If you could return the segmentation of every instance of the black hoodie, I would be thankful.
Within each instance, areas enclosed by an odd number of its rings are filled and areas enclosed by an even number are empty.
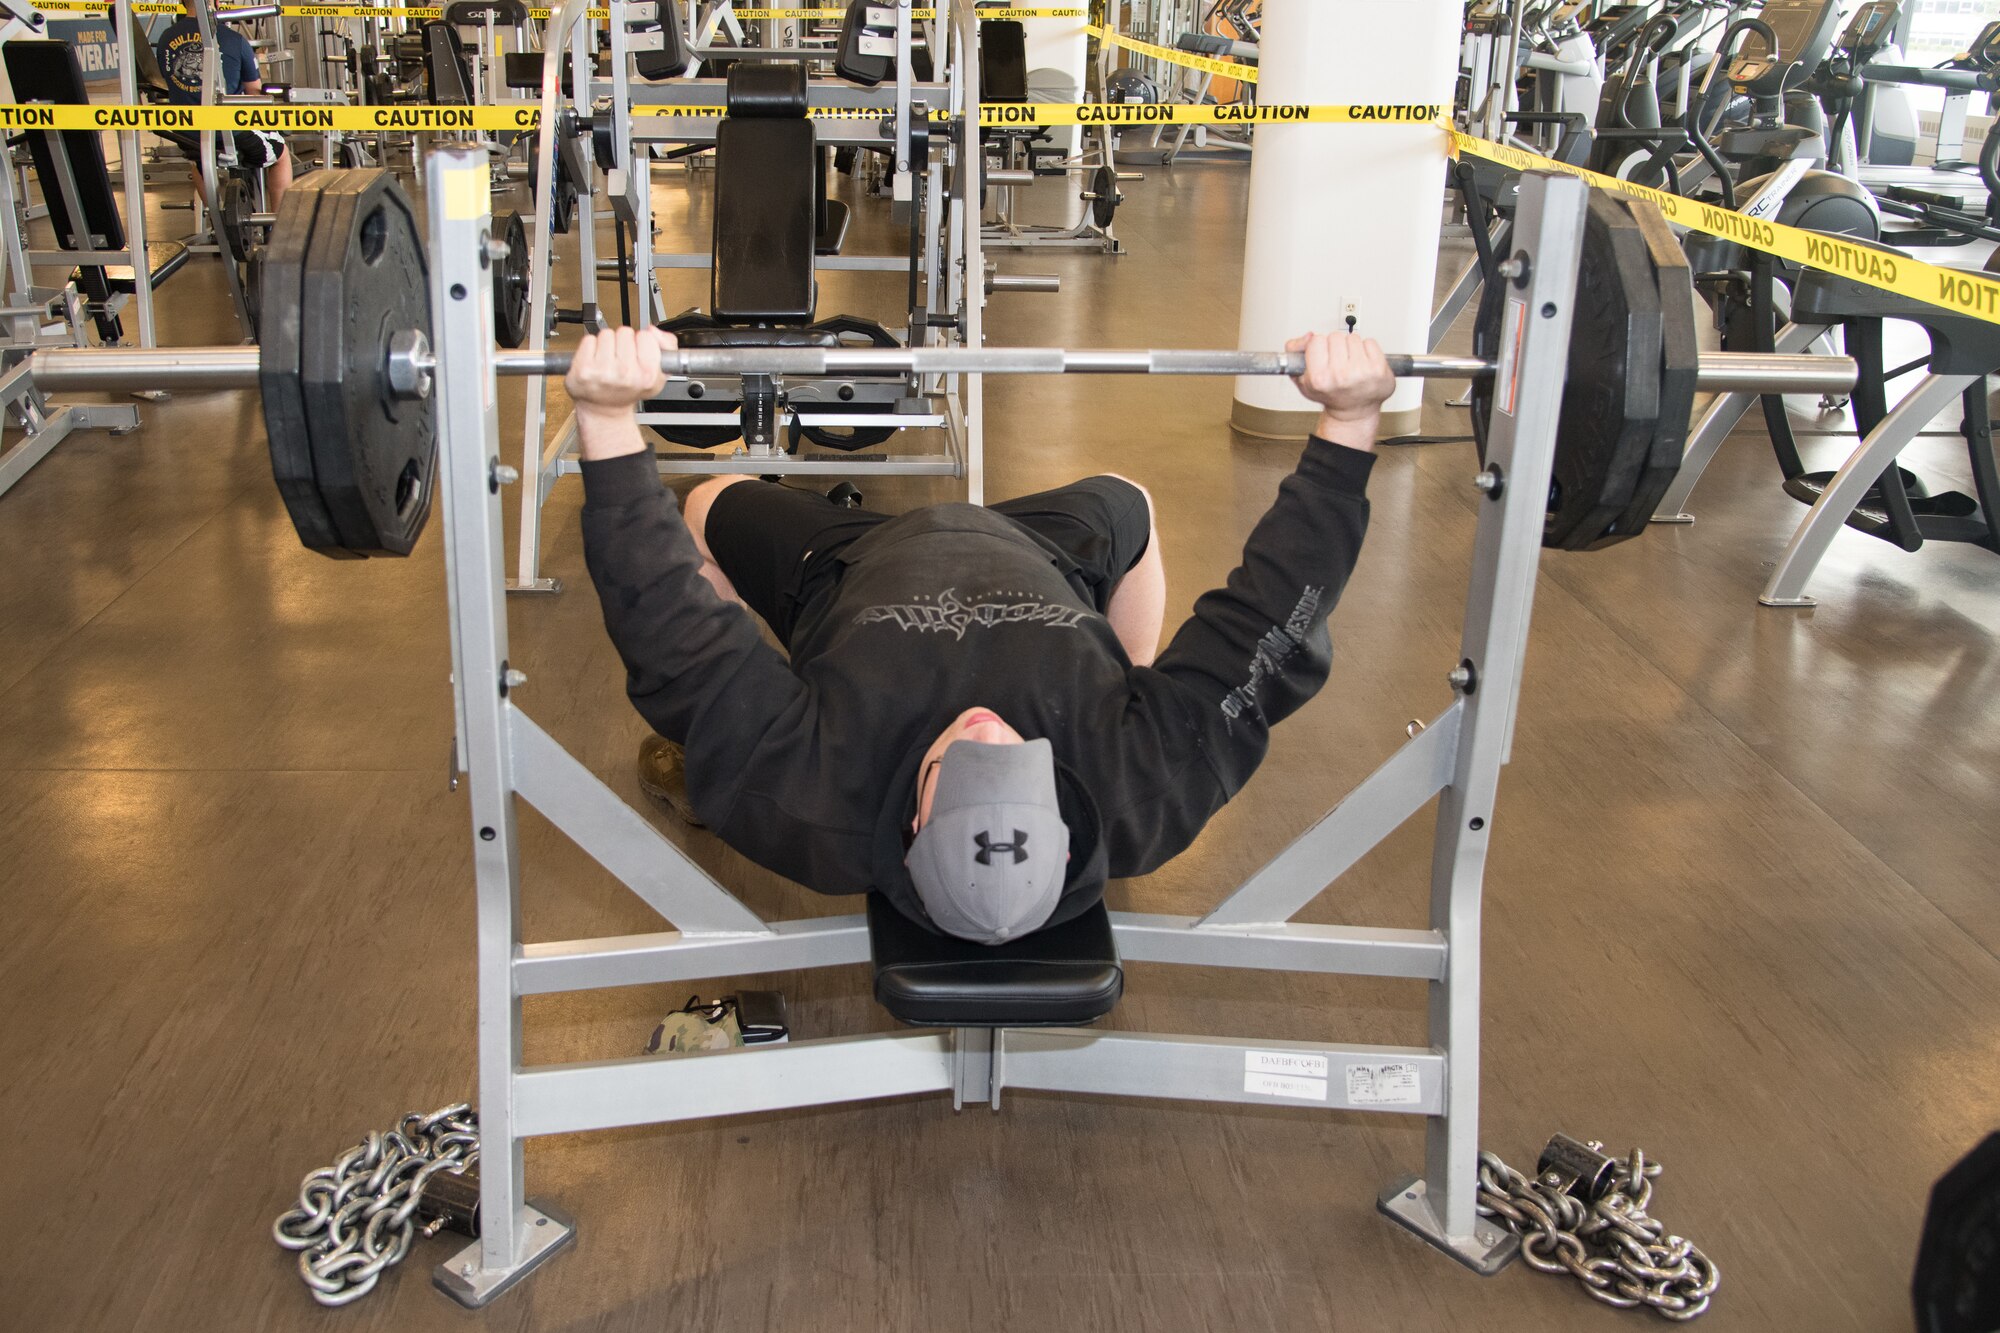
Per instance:
[[[727,843],[762,866],[829,895],[879,890],[914,920],[926,920],[903,862],[919,759],[943,728],[967,707],[989,707],[1025,737],[1050,739],[1058,762],[1059,799],[1073,838],[1068,882],[1051,924],[1074,917],[1101,896],[1105,876],[1145,875],[1185,848],[1263,760],[1271,726],[1293,713],[1326,682],[1332,653],[1325,622],[1357,560],[1369,514],[1364,490],[1374,456],[1314,438],[1254,531],[1224,588],[1207,593],[1152,667],[1133,667],[1107,622],[1071,588],[1062,554],[1006,516],[966,503],[927,506],[882,523],[842,550],[839,586],[807,609],[793,629],[789,660],[765,641],[749,613],[722,601],[698,575],[699,555],[649,451],[583,464],[585,556],[637,710],[662,735],[686,746],[689,793],[698,815]]]

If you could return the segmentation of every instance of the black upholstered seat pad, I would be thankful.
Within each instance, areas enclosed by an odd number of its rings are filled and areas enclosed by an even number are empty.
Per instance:
[[[678,345],[688,348],[836,348],[841,345],[837,334],[801,328],[730,327],[726,328],[690,328],[677,333]]]
[[[1058,1026],[1091,1022],[1111,1011],[1122,993],[1122,974],[1106,910],[1100,902],[1072,921],[1002,946],[987,946],[931,933],[902,915],[878,894],[867,898],[877,1000],[895,1017],[914,1024],[954,1026]]]
[[[814,313],[814,256],[817,234],[815,133],[810,120],[731,116],[718,125],[712,314],[726,323],[809,323]]]

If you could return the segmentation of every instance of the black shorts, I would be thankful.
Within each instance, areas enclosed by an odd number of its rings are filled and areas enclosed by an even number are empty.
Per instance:
[[[766,482],[746,482],[727,486],[716,497],[707,517],[706,539],[714,560],[747,603],[787,645],[801,611],[834,586],[839,575],[838,551],[893,516],[836,505],[819,493]],[[1065,556],[1064,573],[1081,598],[1102,614],[1119,580],[1144,556],[1150,539],[1151,516],[1144,493],[1127,481],[1100,474],[1057,489],[990,505]]]
[[[285,152],[285,140],[280,134],[269,132],[240,130],[234,132],[234,142],[237,155],[238,166],[243,169],[260,169],[274,164]]]

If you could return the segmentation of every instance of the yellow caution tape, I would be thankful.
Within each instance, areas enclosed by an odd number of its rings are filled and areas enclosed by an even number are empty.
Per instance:
[[[284,17],[398,18],[436,20],[442,18],[443,6],[340,4],[283,4],[277,10]],[[980,21],[1087,17],[1084,8],[1036,6],[978,11]],[[782,19],[841,18],[845,6],[838,8],[785,8],[735,9],[734,16],[744,19]],[[103,0],[47,0],[36,7],[48,12],[106,14],[113,8]],[[180,15],[182,5],[154,0],[134,0],[131,11],[143,15]],[[555,9],[534,7],[527,10],[529,18],[546,21],[554,17]],[[585,12],[590,19],[609,19],[608,8],[592,8]],[[913,19],[926,20],[936,17],[935,9],[914,9]],[[226,15],[228,6],[222,6],[219,13]]]
[[[981,21],[1017,21],[1059,18],[1086,18],[1087,10],[1081,7],[1028,6],[976,10],[975,17]],[[746,20],[840,18],[846,6],[836,7],[808,8],[735,8],[731,11],[735,17]],[[937,11],[933,8],[912,8],[912,20],[921,21],[936,19]],[[879,7],[893,9],[894,5],[885,3]]]
[[[1670,222],[1790,261],[1988,322],[2000,323],[2000,280],[1981,274],[1939,266],[1883,251],[1838,237],[1746,216],[1742,213],[1576,167],[1440,126],[1448,133],[1453,153],[1466,153],[1516,169],[1555,171],[1585,179],[1594,187],[1656,203]]]
[[[539,126],[539,107],[534,104],[490,106],[343,106],[250,104],[221,106],[0,104],[0,129],[195,131],[248,130],[307,133],[424,130],[517,131]],[[1253,106],[1184,106],[1034,103],[981,105],[979,123],[990,128],[1087,125],[1371,123],[1428,124],[1437,122],[1445,109],[1437,105]],[[646,104],[631,107],[633,116],[717,119],[724,114],[723,106]],[[883,108],[814,107],[810,116],[822,120],[882,120],[893,113]],[[949,121],[946,111],[932,110],[930,120]]]
[[[535,129],[539,122],[539,109],[533,105],[461,107],[435,106],[319,106],[303,105],[159,106],[0,104],[0,127],[7,130],[190,131],[254,130],[281,133],[404,131],[510,131]]]
[[[47,12],[107,14],[113,7],[102,0],[48,0],[47,4],[37,2],[34,7]],[[181,14],[183,9],[179,3],[162,3],[157,0],[143,0],[129,6],[134,13],[145,15]]]
[[[393,5],[379,6],[356,4],[291,4],[278,6],[278,12],[285,17],[349,17],[438,19],[442,14],[442,7]],[[37,0],[36,8],[51,12],[104,14],[110,12],[111,6],[100,0]],[[133,13],[144,15],[180,15],[183,11],[180,3],[163,3],[158,0],[138,0],[130,6]],[[531,11],[535,17],[547,18],[550,10]],[[228,6],[219,8],[218,17],[226,16]],[[608,11],[598,10],[593,13],[601,18]]]
[[[1143,55],[1180,66],[1253,84],[1259,82],[1259,70],[1257,66],[1199,55],[1133,39],[1096,25],[1087,25],[1087,32],[1100,40]]]
[[[1077,104],[1029,103],[1025,104],[983,104],[980,109],[980,124],[985,127],[1174,125],[1183,124],[1219,125],[1364,123],[1385,124],[1431,124],[1437,122],[1447,109],[1437,104],[1408,105],[1400,104],[1315,106],[1283,104],[1200,106],[1127,103]]]

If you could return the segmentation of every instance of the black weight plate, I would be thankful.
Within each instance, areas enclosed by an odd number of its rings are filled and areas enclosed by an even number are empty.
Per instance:
[[[842,451],[851,452],[886,442],[898,432],[896,427],[870,426],[841,427],[822,423],[798,428],[801,434],[816,444]],[[896,348],[902,345],[878,323],[855,316],[840,315],[813,325],[811,332],[836,334],[843,346],[867,348]],[[837,401],[812,404],[810,409],[815,415],[876,414],[882,410],[880,404],[844,403]]]
[[[734,425],[681,425],[648,422],[648,428],[665,441],[683,447],[701,449],[718,447],[739,439],[741,431]],[[708,414],[738,410],[741,397],[732,393],[711,403],[698,400],[650,400],[642,404],[641,410],[650,413],[672,413],[676,412]],[[658,328],[674,334],[693,329],[711,329],[720,327],[719,321],[701,311],[692,309],[659,323]]]
[[[511,211],[493,218],[493,232],[507,247],[507,255],[492,266],[493,294],[497,339],[505,348],[520,348],[528,337],[530,316],[530,257],[526,226],[519,214]]]
[[[1651,452],[1659,397],[1663,322],[1659,294],[1643,232],[1617,199],[1594,190],[1589,197],[1543,545],[1564,549],[1584,549],[1603,538],[1632,502],[1639,472]],[[1474,355],[1497,360],[1510,296],[1520,297],[1512,283],[1488,281],[1482,287],[1473,340]],[[1473,380],[1471,417],[1480,456],[1484,461],[1493,406],[1494,378]]]
[[[2000,1132],[1988,1136],[1935,1183],[1927,1206],[1912,1283],[1917,1333],[1989,1333],[2000,1326]]]
[[[1112,223],[1121,199],[1115,174],[1109,166],[1101,166],[1090,176],[1090,192],[1096,196],[1090,202],[1093,220],[1098,227],[1109,227]]]
[[[239,268],[239,280],[242,286],[247,306],[255,322],[261,323],[261,288],[264,247],[259,246],[251,249],[245,261]]]
[[[1589,196],[1544,544],[1558,549],[1587,550],[1618,520],[1632,500],[1638,476],[1651,450],[1659,404],[1663,317],[1645,236],[1621,200],[1597,190]]]
[[[1658,410],[1652,446],[1639,471],[1632,498],[1622,514],[1594,545],[1600,547],[1632,538],[1644,529],[1679,472],[1689,432],[1699,370],[1699,351],[1691,268],[1688,258],[1658,207],[1649,201],[1632,199],[1625,202],[1646,240],[1659,295],[1662,318],[1662,357]]]
[[[307,411],[300,372],[302,272],[320,201],[320,188],[331,175],[322,171],[296,181],[286,193],[261,263],[260,289],[264,307],[259,323],[259,381],[269,451],[277,488],[303,545],[332,557],[347,558],[356,554],[344,549],[318,484],[307,423]]]
[[[213,229],[217,240],[232,261],[241,264],[246,260],[248,252],[249,209],[247,189],[242,179],[232,176],[223,181],[217,196],[217,212],[213,222]]]
[[[429,516],[434,491],[437,456],[434,398],[402,399],[389,392],[388,347],[397,334],[417,330],[429,338],[432,329],[426,255],[414,208],[388,171],[355,169],[337,172],[324,188],[302,276],[302,320],[310,333],[301,343],[301,369],[316,475],[344,546],[361,554],[406,555],[413,548]]]
[[[1514,291],[1511,281],[1494,279],[1490,273],[1482,277],[1472,336],[1472,354],[1490,362],[1499,360],[1507,294]],[[1496,377],[1488,375],[1472,379],[1469,386],[1470,419],[1478,456],[1483,466],[1486,460],[1488,434],[1493,407]]]

